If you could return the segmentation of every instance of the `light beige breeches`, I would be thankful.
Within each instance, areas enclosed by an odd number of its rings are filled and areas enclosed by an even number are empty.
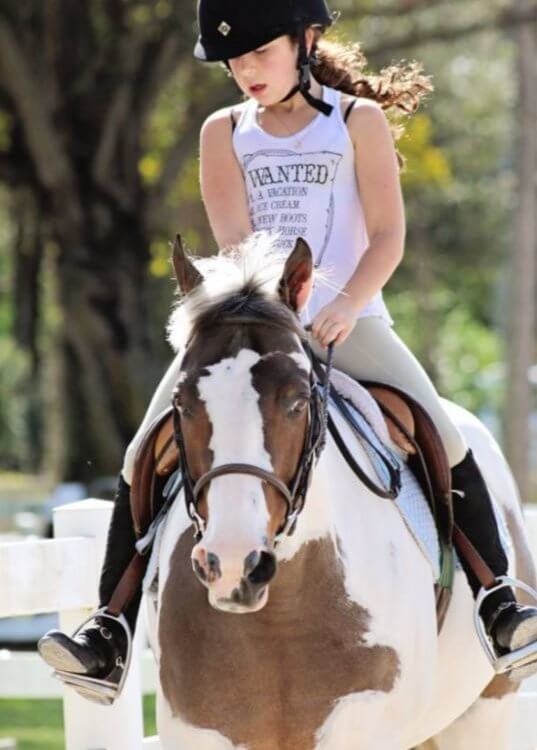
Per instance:
[[[334,366],[357,379],[381,381],[402,388],[421,403],[431,416],[442,438],[451,467],[463,460],[467,447],[466,441],[457,427],[448,416],[428,375],[409,349],[383,318],[371,316],[359,319],[349,337],[334,349]],[[178,380],[182,356],[180,352],[172,362],[156,390],[143,420],[125,455],[122,473],[126,482],[131,484],[135,456],[144,434],[151,423],[170,403],[173,390]],[[314,351],[324,360],[326,352],[314,344]]]
[[[334,366],[357,379],[380,381],[401,388],[422,404],[429,413],[439,432],[445,447],[451,468],[463,460],[467,450],[466,440],[456,425],[452,422],[442,404],[439,396],[427,373],[410,350],[385,320],[379,317],[370,316],[359,319],[349,337],[334,349]],[[313,348],[316,354],[325,360],[326,352],[314,343]]]

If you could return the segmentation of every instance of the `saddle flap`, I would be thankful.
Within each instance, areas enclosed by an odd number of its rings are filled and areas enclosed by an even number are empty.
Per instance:
[[[401,424],[406,428],[406,432],[414,437],[415,433],[415,422],[413,414],[406,402],[397,394],[392,391],[380,386],[371,386],[367,389],[377,402],[383,404],[389,411],[389,413],[383,412],[390,437],[394,443],[407,453],[412,455],[416,453],[415,447],[405,434],[391,417],[393,414]]]
[[[145,434],[136,455],[131,488],[131,510],[136,536],[140,537],[145,532],[154,516],[155,504],[159,499],[155,497],[157,480],[161,477],[169,475],[176,467],[178,463],[178,453],[174,443],[172,405],[155,418]]]
[[[382,408],[384,400],[378,398],[374,391],[379,388],[384,391],[389,391],[402,400],[410,411],[413,417],[415,442],[422,456],[414,455],[413,460],[423,458],[425,465],[421,468],[427,472],[431,483],[433,495],[430,499],[433,504],[432,510],[438,524],[439,530],[444,540],[451,544],[453,528],[453,513],[451,493],[451,472],[448,459],[440,436],[437,429],[428,413],[420,403],[407,393],[401,389],[388,384],[371,381],[360,381],[369,390]],[[405,423],[398,425],[405,431]],[[412,438],[411,432],[406,438]]]
[[[154,448],[155,466],[156,473],[160,476],[168,476],[177,467],[179,460],[179,452],[176,444],[174,435],[173,414],[170,413],[168,417],[162,423],[159,427],[156,437]]]

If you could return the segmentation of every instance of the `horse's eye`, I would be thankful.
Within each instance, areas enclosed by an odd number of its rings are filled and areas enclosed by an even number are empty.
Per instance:
[[[291,405],[289,411],[290,416],[294,416],[302,413],[306,408],[308,403],[308,399],[304,397],[298,397]]]

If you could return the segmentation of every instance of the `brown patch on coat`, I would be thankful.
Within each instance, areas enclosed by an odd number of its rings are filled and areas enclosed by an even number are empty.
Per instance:
[[[206,591],[190,570],[191,535],[185,531],[172,554],[169,574],[162,598],[159,625],[159,638],[161,650],[160,679],[163,691],[174,715],[195,726],[217,731],[236,745],[243,744],[250,750],[311,750],[315,743],[315,734],[329,715],[338,699],[355,692],[370,690],[391,692],[399,671],[398,655],[391,647],[365,645],[370,619],[368,611],[348,599],[344,586],[343,574],[331,540],[310,541],[290,560],[281,563],[265,608],[257,613],[241,615],[219,612],[208,604]]]
[[[520,687],[520,682],[514,682],[506,674],[499,674],[493,678],[493,679],[481,694],[480,698],[500,699],[511,693],[516,692]]]
[[[264,436],[264,447],[270,456],[273,472],[289,486],[295,476],[303,449],[308,422],[308,405],[310,394],[309,375],[289,356],[279,350],[261,358],[252,368],[252,385],[259,394],[259,406],[262,417]],[[270,517],[268,538],[272,540],[285,519],[286,505],[278,490],[270,485],[265,485],[264,490]],[[295,412],[293,407],[297,406],[302,401],[301,410]]]

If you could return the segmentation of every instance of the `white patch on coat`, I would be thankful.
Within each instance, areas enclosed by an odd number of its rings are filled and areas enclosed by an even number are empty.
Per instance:
[[[503,750],[512,747],[512,721],[516,706],[516,693],[511,693],[500,699],[490,698],[480,698],[459,718],[444,731],[435,737],[435,742],[438,750]],[[527,744],[526,749],[535,748],[534,744]]]
[[[397,731],[387,705],[387,693],[369,690],[339,699],[331,713],[316,734],[315,750],[393,750],[401,750],[402,746],[400,741],[396,739]]]
[[[197,386],[200,399],[204,401],[212,431],[209,447],[214,456],[212,468],[235,462],[250,464],[269,471],[273,471],[270,455],[264,447],[263,419],[259,403],[260,395],[252,383],[252,367],[262,358],[258,353],[248,349],[241,349],[236,357],[225,358],[216,364],[206,368],[209,373],[199,378]],[[229,534],[235,542],[243,533],[250,539],[253,535],[260,539],[265,534],[269,516],[262,485],[262,480],[254,476],[232,474],[215,478],[210,483],[207,496],[209,519],[208,526],[204,535],[204,543],[210,549],[213,534]]]
[[[172,715],[169,704],[159,690],[157,697],[156,710],[160,744],[161,750],[249,750],[243,745],[234,745],[230,740],[220,733],[214,730],[196,727]]]
[[[306,354],[297,338],[297,351],[287,354],[298,366],[301,369],[307,374],[309,374],[311,369],[311,362]]]

